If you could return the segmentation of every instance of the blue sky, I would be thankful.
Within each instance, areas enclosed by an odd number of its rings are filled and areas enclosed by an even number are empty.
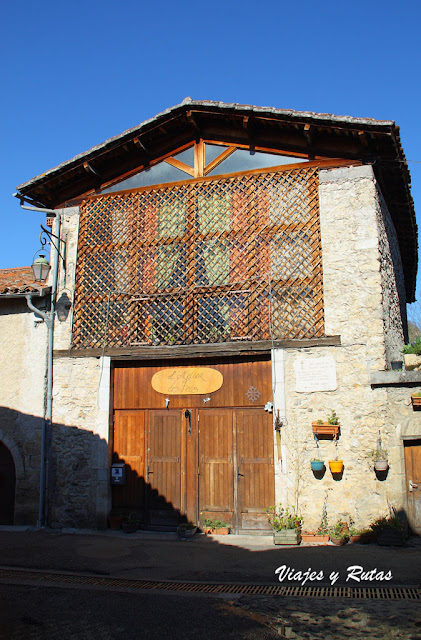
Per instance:
[[[317,2],[284,3],[280,0],[261,2],[215,0],[211,3],[172,2],[165,0],[157,3],[127,0],[120,3],[75,0],[71,3],[45,2],[35,3],[24,1],[3,7],[0,32],[2,100],[0,104],[2,132],[3,161],[0,176],[0,210],[3,232],[1,239],[0,268],[29,265],[39,245],[38,237],[43,215],[21,211],[17,200],[11,197],[17,185],[182,101],[186,97],[356,116],[395,120],[401,128],[401,139],[412,176],[412,191],[420,225],[421,207],[420,51],[419,32],[421,9],[418,2]]]

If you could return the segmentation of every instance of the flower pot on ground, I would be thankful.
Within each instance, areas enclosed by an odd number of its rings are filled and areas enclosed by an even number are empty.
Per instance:
[[[377,544],[389,546],[403,546],[406,542],[406,537],[403,523],[397,516],[394,515],[381,518],[374,522],[370,527],[376,539]]]
[[[197,530],[197,526],[191,523],[181,523],[177,528],[177,534],[179,538],[184,539],[191,538],[196,534]]]
[[[342,521],[338,521],[334,526],[330,528],[329,533],[329,537],[332,543],[336,545],[341,546],[347,543],[349,539],[349,528],[347,523]]]
[[[124,518],[121,528],[125,533],[133,533],[142,527],[142,523],[137,513],[132,511],[128,516]]]
[[[108,522],[110,529],[115,530],[120,530],[125,517],[123,513],[116,511],[111,510],[108,515]]]
[[[204,519],[203,523],[203,527],[204,533],[208,534],[217,535],[228,535],[230,532],[230,527],[225,521],[219,520]]]
[[[272,506],[267,511],[268,518],[273,531],[273,536],[274,544],[279,545],[298,545],[301,541],[301,533],[302,517],[298,515],[293,507],[284,507],[280,504],[279,506]]]
[[[324,544],[328,543],[329,539],[329,535],[315,532],[305,532],[301,534],[301,537],[303,542],[311,543]]]
[[[301,531],[298,529],[291,529],[289,530],[282,530],[273,532],[273,540],[275,545],[299,545],[301,541]]]
[[[370,531],[363,529],[359,529],[354,526],[350,526],[349,531],[349,544],[364,544],[368,542],[367,537]]]

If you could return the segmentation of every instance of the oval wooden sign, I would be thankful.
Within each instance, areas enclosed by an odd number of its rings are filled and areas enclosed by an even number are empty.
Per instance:
[[[153,375],[151,383],[154,390],[160,393],[168,395],[195,395],[212,393],[220,388],[223,382],[223,377],[221,373],[215,369],[202,367],[179,367],[177,368],[165,369],[158,372]]]

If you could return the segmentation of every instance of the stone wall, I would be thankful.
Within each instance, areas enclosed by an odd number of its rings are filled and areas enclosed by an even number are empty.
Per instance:
[[[0,368],[1,374],[0,397],[0,439],[11,451],[15,463],[16,477],[15,509],[14,524],[36,524],[38,517],[39,497],[41,435],[44,410],[44,392],[46,381],[46,344],[47,330],[44,322],[35,322],[35,314],[28,309],[26,299],[0,299]],[[34,303],[39,306],[44,306],[44,299],[34,298]]]
[[[73,207],[62,210],[62,216],[61,237],[66,243],[65,262],[64,266],[60,259],[57,299],[57,310],[63,307],[64,313],[59,315],[55,323],[54,340],[54,347],[56,350],[61,349],[69,349],[71,345],[71,338],[72,316],[74,292],[76,264],[77,258],[77,248],[79,221],[79,207]],[[52,231],[56,233],[57,229],[57,223]],[[65,309],[67,305],[67,314]],[[68,308],[69,303],[72,305]]]
[[[321,348],[276,350],[272,353],[275,364],[275,410],[284,415],[280,438],[281,444],[275,440],[276,494],[278,502],[296,505],[305,516],[304,528],[313,529],[320,524],[324,503],[331,523],[343,518],[352,519],[358,526],[365,526],[388,511],[388,507],[405,508],[405,488],[402,435],[399,427],[405,415],[413,410],[405,404],[410,394],[385,387],[372,387],[370,381],[371,372],[385,369],[392,357],[396,358],[403,346],[401,307],[403,281],[394,229],[386,206],[380,193],[371,167],[363,166],[320,171],[320,212],[324,291],[325,331],[327,335],[340,335],[341,346]],[[337,384],[333,391],[297,392],[294,364],[298,358],[313,359],[330,356],[335,363]],[[320,439],[318,448],[314,438],[311,423],[320,419],[325,421],[333,408],[338,414],[341,426],[340,436],[336,444],[330,439]],[[390,467],[385,481],[378,480],[369,453],[376,449],[379,433],[384,447],[389,450]],[[342,478],[333,478],[327,462],[337,455],[345,462]],[[323,477],[316,477],[311,470],[310,460],[317,457],[325,461],[326,471]]]
[[[289,349],[284,352],[285,374],[285,402],[286,424],[281,430],[282,454],[276,465],[276,499],[285,504],[296,504],[305,517],[304,528],[313,529],[319,525],[325,500],[330,523],[343,518],[351,518],[357,525],[365,526],[387,512],[389,507],[405,508],[405,503],[402,429],[408,419],[414,419],[410,402],[410,390],[370,386],[366,346],[355,346],[298,350]],[[294,362],[299,358],[318,359],[327,356],[333,357],[336,366],[337,388],[333,391],[300,393],[296,391],[296,377]],[[317,447],[312,430],[312,421],[325,420],[333,408],[338,413],[340,424],[340,436],[336,444],[332,439],[320,439]],[[379,480],[374,472],[370,453],[376,449],[380,433],[383,447],[388,450],[390,467],[385,481]],[[327,462],[337,456],[345,462],[342,478],[333,478]],[[324,459],[326,471],[322,478],[316,476],[311,470],[310,461],[314,458]],[[278,394],[275,398],[275,410],[280,399]]]
[[[92,527],[105,527],[109,503],[108,455],[109,419],[110,369],[110,358],[55,358],[54,363],[54,391],[53,395],[54,417],[51,445],[50,491],[49,508],[51,526]]]
[[[402,345],[404,341],[404,334],[407,335],[406,305],[406,296],[403,270],[395,228],[386,204],[379,188],[377,194],[377,217],[379,232],[379,245],[381,269],[383,304],[383,318],[386,352],[386,362],[389,367],[392,360],[402,360]]]

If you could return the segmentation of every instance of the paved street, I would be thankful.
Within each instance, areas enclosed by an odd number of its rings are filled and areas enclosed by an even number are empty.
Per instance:
[[[286,637],[302,640],[377,639],[421,640],[421,600],[416,599],[420,584],[421,546],[415,538],[408,547],[350,546],[298,547],[274,548],[270,539],[234,536],[216,540],[203,536],[184,542],[171,535],[127,534],[107,532],[72,532],[8,529],[3,527],[0,531],[0,567],[12,567],[9,572],[0,568],[0,638],[9,640],[73,640],[146,638],[153,639],[199,637],[203,640],[242,638],[264,639]],[[314,597],[275,595],[248,595],[230,592],[216,595],[140,589],[130,583],[137,580],[164,580],[251,584],[280,585],[273,569],[283,564],[304,572],[309,566],[324,572],[323,580],[309,586],[329,585],[331,571],[339,574],[335,586],[350,586],[346,581],[347,567],[358,564],[368,569],[391,571],[391,581],[362,581],[361,586],[386,589],[381,599],[370,598]],[[300,580],[290,574],[282,584],[298,587]],[[32,569],[31,573],[19,572],[19,569]],[[51,574],[46,583],[46,571]]]
[[[196,597],[153,592],[127,593],[28,586],[0,585],[0,638],[6,640],[131,640],[142,638],[153,640],[196,638],[212,640],[243,638],[247,639],[270,640],[280,636],[253,616],[226,605],[223,600],[210,597]]]

